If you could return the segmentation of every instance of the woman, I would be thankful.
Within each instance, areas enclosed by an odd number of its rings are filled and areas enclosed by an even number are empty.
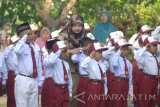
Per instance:
[[[51,37],[51,35],[49,29],[45,28],[43,28],[40,32],[40,37],[35,40],[35,43],[37,43],[41,51],[42,51],[42,48],[46,46],[45,45],[46,41],[50,39]]]
[[[70,42],[73,47],[77,48],[81,45],[80,44],[81,39],[85,37],[86,31],[85,33],[83,18],[79,15],[73,15],[71,18],[70,23],[68,27],[68,37]]]
[[[100,22],[96,25],[94,29],[93,34],[95,36],[95,40],[98,40],[100,42],[106,43],[106,40],[110,33],[116,31],[115,27],[112,25],[109,13],[105,10],[104,9],[101,13],[100,20]]]

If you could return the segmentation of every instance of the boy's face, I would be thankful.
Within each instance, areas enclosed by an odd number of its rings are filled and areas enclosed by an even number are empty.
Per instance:
[[[82,31],[83,27],[80,23],[75,23],[72,27],[72,31],[75,33],[80,33]]]
[[[89,54],[88,51],[89,48],[92,43],[88,43],[90,44],[87,44],[87,46],[82,46],[84,52],[88,54]]]
[[[126,47],[121,47],[121,52],[123,57],[127,57],[128,55],[129,50],[128,46],[124,46]]]
[[[149,52],[151,52],[153,54],[157,54],[157,45],[149,45]]]
[[[102,52],[96,51],[95,54],[95,60],[99,61],[100,60],[102,59]]]
[[[27,29],[27,30],[22,31],[19,36],[21,39],[24,35],[28,35],[27,42],[33,42],[35,38],[35,35],[33,34],[31,29]]]

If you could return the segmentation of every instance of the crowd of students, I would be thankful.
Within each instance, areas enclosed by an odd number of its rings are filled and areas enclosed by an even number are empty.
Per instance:
[[[41,107],[69,107],[69,103],[74,102],[74,95],[79,95],[77,107],[128,107],[128,97],[132,96],[135,107],[154,107],[160,105],[160,68],[159,64],[160,44],[159,40],[160,38],[160,28],[159,26],[153,30],[148,25],[144,25],[138,28],[138,32],[132,36],[128,42],[127,41],[123,32],[121,31],[114,31],[110,33],[106,39],[106,44],[96,40],[85,25],[81,16],[77,15],[73,15],[69,23],[64,28],[50,34],[50,31],[46,29],[41,30],[41,34],[46,36],[36,39],[33,30],[27,22],[19,25],[16,29],[17,36],[12,36],[10,40],[10,45],[6,47],[4,51],[0,53],[0,91],[6,87],[7,91],[7,107],[39,107],[39,99],[38,95],[41,94]],[[130,61],[128,58],[130,49],[134,55],[134,60]]]

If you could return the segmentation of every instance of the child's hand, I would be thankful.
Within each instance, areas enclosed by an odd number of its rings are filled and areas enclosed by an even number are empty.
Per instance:
[[[92,51],[92,52],[89,57],[93,59],[94,59],[96,51]]]

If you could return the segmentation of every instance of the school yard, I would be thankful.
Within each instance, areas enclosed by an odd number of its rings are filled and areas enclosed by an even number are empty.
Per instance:
[[[6,95],[2,96],[4,97],[0,97],[0,107],[8,107],[6,106],[6,102],[7,100]],[[134,107],[130,100],[129,101],[129,106],[127,107]]]

